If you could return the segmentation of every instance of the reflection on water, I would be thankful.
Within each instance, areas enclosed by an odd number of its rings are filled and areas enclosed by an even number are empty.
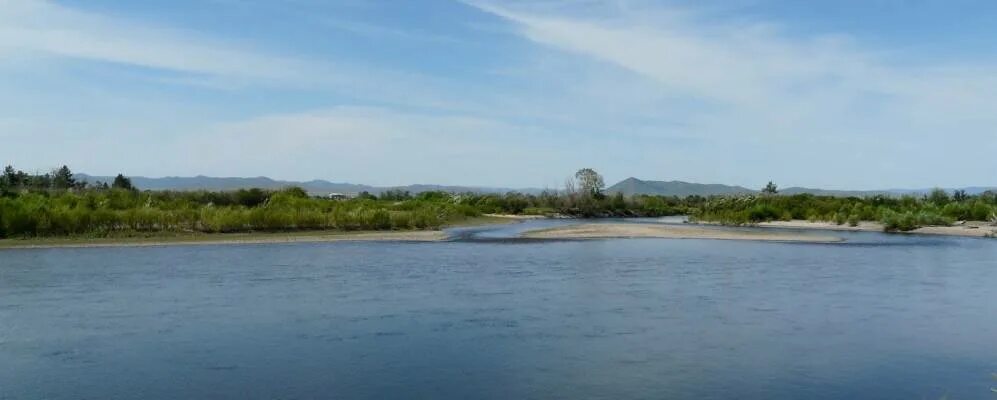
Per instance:
[[[440,243],[336,243],[100,249],[13,250],[0,252],[0,399],[151,398],[648,398],[751,399],[926,398],[990,398],[997,358],[997,240],[844,233],[845,244],[799,244],[697,240],[497,241],[523,230],[565,221],[533,221],[522,224],[454,231],[455,241]]]

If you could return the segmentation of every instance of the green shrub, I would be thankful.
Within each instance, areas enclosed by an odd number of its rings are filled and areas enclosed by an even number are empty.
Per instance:
[[[911,212],[900,213],[889,210],[887,210],[882,217],[881,221],[886,231],[910,231],[919,228],[916,215]]]
[[[411,212],[403,211],[395,211],[390,213],[391,225],[392,229],[401,230],[406,230],[412,228],[412,217]]]
[[[370,216],[370,222],[366,229],[379,230],[384,230],[391,229],[392,225],[391,218],[389,212],[383,209],[379,209],[372,212]]]
[[[760,204],[752,207],[748,212],[748,220],[755,222],[764,222],[771,221],[780,217],[781,215],[775,208],[767,204]]]
[[[951,225],[954,221],[950,218],[939,214],[933,211],[921,211],[916,214],[917,225],[918,224],[921,226],[947,226]]]
[[[412,225],[419,229],[426,229],[437,228],[442,225],[437,214],[429,210],[422,209],[413,213],[412,218]]]
[[[846,223],[847,221],[847,216],[843,213],[835,213],[833,217],[833,221],[838,225],[842,225]]]
[[[847,220],[849,226],[853,227],[857,227],[860,223],[861,220],[859,215],[857,214],[850,214]]]
[[[972,204],[969,210],[968,217],[964,219],[979,221],[987,221],[991,219],[995,212],[997,212],[997,207],[986,204],[983,200],[978,200]]]

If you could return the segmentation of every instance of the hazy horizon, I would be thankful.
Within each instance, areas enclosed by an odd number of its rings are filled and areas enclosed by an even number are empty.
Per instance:
[[[550,189],[559,190],[564,185],[542,186],[496,186],[471,183],[443,183],[420,181],[416,181],[395,185],[380,185],[368,183],[326,178],[296,179],[285,179],[262,175],[258,176],[214,176],[201,174],[186,176],[173,175],[157,176],[144,176],[123,174],[132,178],[157,179],[194,179],[198,178],[213,179],[270,179],[277,182],[306,183],[316,181],[323,181],[328,183],[388,188],[414,186],[448,186],[491,189],[537,190]],[[997,186],[985,185],[950,186],[938,185],[923,187],[896,187],[854,188],[820,187],[804,185],[785,185],[775,182],[780,189],[792,188],[837,191],[911,191],[930,190],[936,188],[941,188],[950,190],[968,188],[993,188]],[[677,179],[641,177],[639,176],[630,176],[619,179],[605,181],[606,188],[629,179],[636,179],[646,182],[682,182],[694,184],[713,185],[722,185],[757,190],[762,189],[742,184],[727,182],[702,182]],[[76,174],[82,174],[91,177],[113,179],[115,174],[91,174],[84,171],[77,171]],[[566,174],[565,179],[571,179]]]
[[[254,177],[299,181],[316,179],[380,186],[427,184],[520,188],[559,187],[577,168],[594,167],[611,184],[628,177],[760,187],[771,179],[780,185],[843,190],[993,186],[997,167],[997,57],[993,56],[997,3],[961,2],[621,1],[469,1],[370,2],[162,1],[137,2],[0,0],[0,158],[0,162],[28,171],[44,171],[65,164],[78,172],[96,175]]]

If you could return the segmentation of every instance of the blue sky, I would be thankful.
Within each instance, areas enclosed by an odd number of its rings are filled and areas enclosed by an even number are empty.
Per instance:
[[[38,172],[63,164],[90,174],[256,176],[301,180],[321,179],[383,185],[427,183],[556,188],[577,168],[594,167],[611,182],[631,176],[760,186],[771,179],[785,186],[862,188],[997,185],[997,25],[997,2],[892,0],[806,2],[751,0],[707,1],[506,1],[216,0],[210,1],[0,0],[0,161]]]

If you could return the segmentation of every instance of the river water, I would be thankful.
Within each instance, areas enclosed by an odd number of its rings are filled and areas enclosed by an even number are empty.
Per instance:
[[[656,239],[548,241],[510,239],[521,230],[569,222],[532,221],[517,225],[452,230],[453,241],[434,243],[363,242],[18,250],[0,250],[0,399],[174,399],[185,398],[248,399],[405,399],[526,398],[605,399],[668,398],[717,399],[992,399],[997,369],[997,240],[841,232],[848,241],[838,244]]]

